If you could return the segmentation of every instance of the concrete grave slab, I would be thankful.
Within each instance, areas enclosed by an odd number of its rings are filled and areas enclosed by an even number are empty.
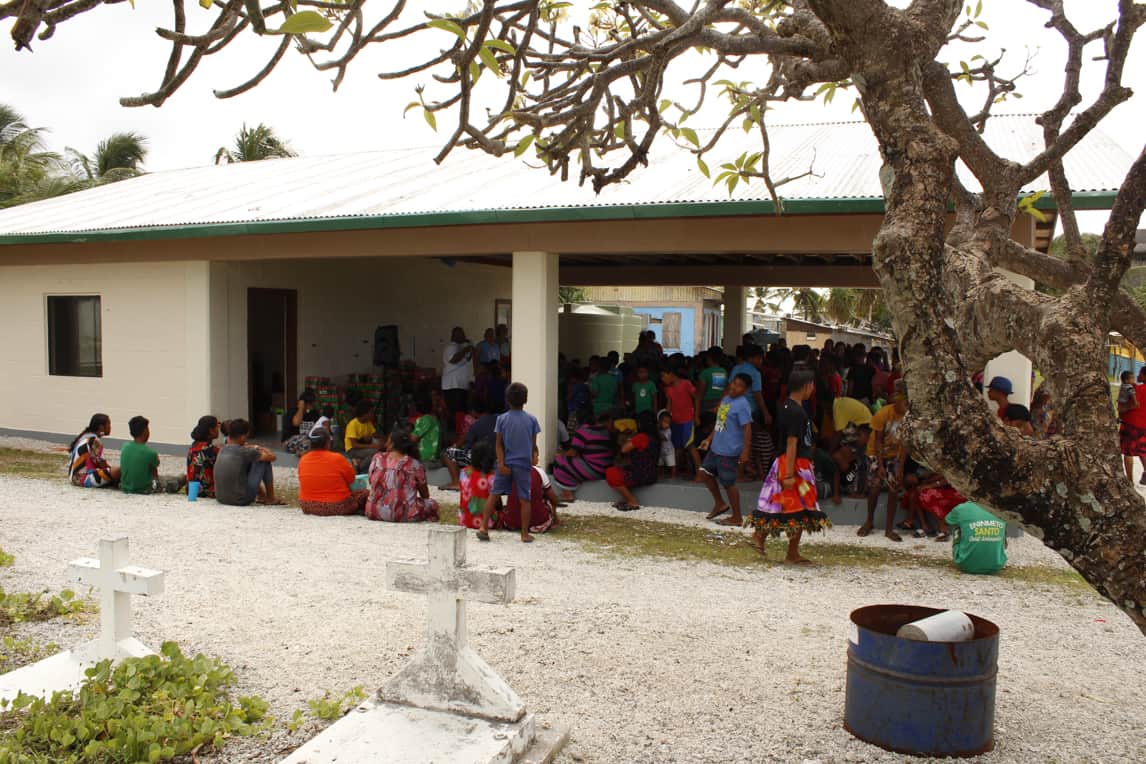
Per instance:
[[[507,683],[466,644],[466,601],[507,603],[514,598],[516,579],[514,569],[483,569],[466,565],[465,528],[430,527],[428,562],[387,562],[386,583],[390,589],[427,595],[427,642],[404,668],[384,683],[376,698],[363,704],[283,760],[283,764],[450,764],[454,762],[470,764],[547,764],[567,741],[568,729],[538,729],[537,722]]]
[[[103,660],[117,661],[131,657],[143,657],[155,654],[153,650],[132,637],[132,595],[153,596],[163,592],[163,572],[129,565],[129,545],[127,537],[100,541],[99,559],[82,558],[69,563],[69,579],[75,584],[100,588],[100,636],[95,640],[0,676],[0,699],[12,700],[20,693],[48,698],[53,692],[78,689],[85,678],[85,671]]]

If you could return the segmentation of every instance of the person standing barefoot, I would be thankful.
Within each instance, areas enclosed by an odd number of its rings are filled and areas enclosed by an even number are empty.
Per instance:
[[[537,419],[523,410],[528,395],[527,388],[522,383],[512,383],[507,390],[505,398],[510,410],[498,417],[495,429],[497,462],[498,466],[490,494],[486,502],[477,537],[480,541],[489,541],[488,526],[498,497],[510,495],[515,485],[521,506],[521,541],[528,544],[535,539],[530,535],[531,493],[534,454],[538,452],[536,440],[541,431]]]
[[[797,366],[788,379],[789,399],[785,401],[778,414],[780,439],[784,451],[774,463],[760,494],[757,507],[753,512],[754,546],[764,555],[766,537],[787,534],[789,547],[784,563],[806,565],[813,563],[799,554],[799,545],[803,531],[817,532],[831,525],[826,516],[819,508],[816,489],[816,479],[811,459],[814,454],[814,438],[811,423],[803,405],[815,392],[813,371]]]
[[[740,465],[747,463],[750,455],[752,412],[745,395],[753,382],[747,374],[737,374],[727,388],[727,393],[717,410],[716,422],[713,433],[700,445],[700,450],[708,450],[701,469],[705,482],[714,499],[714,508],[706,517],[713,521],[731,508],[732,516],[717,522],[722,525],[740,527],[743,523],[739,489],[736,483]],[[728,502],[723,502],[718,481],[728,494]]]

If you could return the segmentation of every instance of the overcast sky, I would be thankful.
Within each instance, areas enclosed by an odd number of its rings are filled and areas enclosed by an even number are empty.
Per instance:
[[[337,94],[332,92],[328,75],[314,70],[304,57],[289,51],[275,73],[253,92],[228,100],[215,99],[211,89],[235,86],[260,68],[277,39],[250,37],[204,63],[183,88],[161,108],[120,108],[117,98],[155,89],[166,60],[167,46],[152,30],[169,25],[170,5],[160,0],[136,0],[134,9],[127,3],[103,7],[60,26],[51,40],[34,43],[35,53],[15,53],[8,44],[0,47],[0,100],[24,112],[33,125],[50,128],[49,144],[59,151],[68,145],[90,153],[101,137],[118,130],[135,130],[149,137],[151,153],[145,167],[152,171],[211,163],[217,148],[228,142],[243,123],[268,122],[302,154],[314,155],[436,143],[444,137],[431,131],[416,111],[403,120],[402,111],[420,80],[385,82],[376,78],[377,71],[407,62],[412,49],[378,46],[358,59]],[[1041,25],[1049,15],[1020,0],[985,0],[983,17],[991,26],[986,54],[1005,47],[1017,67],[1029,50],[1038,52],[1033,64],[1036,74],[1021,87],[1026,98],[1000,107],[1012,112],[1045,109],[1057,97],[1065,45]],[[1102,128],[1133,156],[1141,151],[1146,113],[1145,92],[1116,110]],[[771,118],[773,122],[851,118],[851,97],[842,97],[831,106],[801,104],[785,107]],[[1116,0],[1073,0],[1066,4],[1083,30],[1113,17]],[[1146,91],[1146,40],[1139,39],[1126,68],[1128,85]],[[1093,96],[1101,86],[1101,64],[1093,64],[1085,82],[1085,95]],[[212,17],[189,1],[187,13],[193,25]],[[454,10],[457,2],[412,4],[442,12]],[[1099,230],[1104,218],[1093,213],[1082,221],[1084,229]],[[381,10],[388,0],[372,0],[372,5]],[[437,42],[426,36],[419,46]]]

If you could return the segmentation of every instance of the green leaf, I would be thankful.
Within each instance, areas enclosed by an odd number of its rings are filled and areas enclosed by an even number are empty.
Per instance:
[[[989,30],[989,27],[987,23],[983,21],[975,21],[975,24],[981,28],[985,30]]]
[[[699,139],[695,130],[691,128],[681,128],[680,133],[686,140],[699,148]]]
[[[498,39],[492,39],[484,42],[483,46],[495,49],[512,55],[516,54],[516,49],[508,42]]]
[[[408,104],[405,108],[403,112],[403,117],[412,109],[421,106],[420,102],[414,101]]]
[[[616,138],[620,139],[624,139],[626,133],[625,124],[624,122],[619,122],[614,125],[613,134]]]
[[[476,83],[480,77],[483,69],[480,63],[475,60],[471,60],[468,66],[471,82],[472,83]]]
[[[709,169],[707,165],[702,158],[698,157],[697,160],[698,167],[700,171],[706,178],[710,178],[710,173]]]
[[[459,39],[464,40],[466,36],[465,30],[457,23],[448,19],[442,18],[430,20],[427,24],[428,27],[439,29],[450,32],[456,35]]]
[[[500,76],[501,69],[492,51],[483,45],[478,51],[478,55],[482,63],[495,74]]]
[[[672,104],[671,99],[662,99],[659,103],[658,108],[658,112],[663,114]]]
[[[431,110],[427,109],[423,109],[423,112],[425,120],[431,127],[435,132],[437,129],[436,118],[434,114]]]
[[[307,10],[296,13],[285,20],[281,27],[274,31],[280,34],[303,34],[327,31],[333,25],[329,19],[314,11]]]
[[[201,8],[208,9],[212,8],[212,0],[199,0],[199,4]]]
[[[978,0],[973,16],[974,18],[978,18],[982,12],[983,4],[982,0]]]
[[[519,141],[514,151],[514,157],[521,157],[533,142],[534,138],[534,134],[528,134]]]

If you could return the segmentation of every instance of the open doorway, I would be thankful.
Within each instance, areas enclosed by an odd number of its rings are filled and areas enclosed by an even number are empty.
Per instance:
[[[250,419],[255,435],[270,435],[278,432],[281,424],[280,411],[293,407],[296,397],[297,359],[297,290],[249,288],[248,293],[248,370]]]

